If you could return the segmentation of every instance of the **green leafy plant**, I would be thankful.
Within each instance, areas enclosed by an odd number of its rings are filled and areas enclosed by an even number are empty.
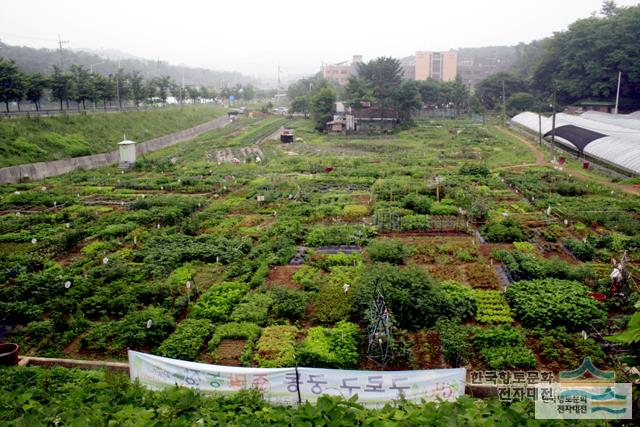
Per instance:
[[[286,367],[290,367],[295,365],[295,340],[298,330],[295,326],[287,325],[281,325],[264,328],[256,346],[255,360],[258,365],[265,368]]]
[[[336,324],[334,328],[315,327],[311,328],[307,331],[307,336],[298,349],[296,358],[299,365],[309,367],[347,369],[355,367],[358,361],[359,356],[358,351],[358,346],[360,339],[360,333],[357,325],[349,322],[341,321]]]
[[[245,284],[236,282],[225,282],[214,286],[201,296],[191,310],[189,316],[193,318],[202,318],[217,322],[226,320],[234,307],[239,303],[244,295],[248,291],[249,286]]]
[[[547,327],[564,326],[571,331],[582,329],[590,325],[599,325],[603,323],[606,317],[606,312],[601,302],[587,296],[588,288],[578,282],[554,279],[543,279],[545,280],[522,281],[511,284],[508,289],[506,296],[518,319],[525,325],[531,327]]]
[[[160,346],[157,351],[157,354],[167,357],[177,359],[194,361],[200,352],[205,342],[213,332],[214,326],[209,320],[201,319],[186,319],[179,323],[176,329]]]
[[[395,239],[383,239],[372,241],[367,247],[367,252],[371,260],[375,262],[387,262],[393,264],[403,264],[405,259],[412,254],[411,249],[403,244],[402,241]]]

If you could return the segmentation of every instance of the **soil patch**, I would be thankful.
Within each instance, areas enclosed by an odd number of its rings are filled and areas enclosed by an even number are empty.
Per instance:
[[[293,283],[292,276],[302,266],[294,265],[286,265],[284,266],[275,266],[271,268],[267,277],[267,288],[271,289],[275,286],[279,287],[283,287],[291,289],[302,289],[298,284]]]
[[[241,366],[240,358],[247,342],[242,339],[223,339],[217,347],[214,352],[219,364],[230,366]]]

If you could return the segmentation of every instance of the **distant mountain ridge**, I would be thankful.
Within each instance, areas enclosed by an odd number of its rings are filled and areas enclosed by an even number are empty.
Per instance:
[[[106,75],[116,73],[119,65],[126,71],[138,71],[142,73],[145,79],[162,76],[169,76],[177,82],[182,82],[183,72],[185,85],[212,86],[217,88],[239,84],[258,83],[254,78],[232,71],[219,71],[202,68],[173,65],[163,61],[157,61],[138,58],[125,52],[109,49],[63,49],[61,54],[59,50],[43,48],[38,49],[24,46],[14,46],[5,44],[0,41],[0,56],[14,60],[21,69],[28,73],[40,72],[46,75],[51,73],[54,65],[62,65],[66,69],[73,64],[82,65],[95,71]]]

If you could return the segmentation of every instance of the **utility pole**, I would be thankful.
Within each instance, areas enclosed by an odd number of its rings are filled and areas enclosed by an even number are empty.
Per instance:
[[[183,64],[182,71],[182,79],[181,92],[181,96],[180,103],[182,106],[184,98],[185,80],[184,71],[184,66]]]
[[[620,94],[621,78],[621,71],[619,71],[618,78],[617,89],[615,105],[615,109],[614,114],[618,115],[619,99]]]
[[[506,124],[506,97],[505,82],[503,79],[502,84],[502,112],[504,124]]]
[[[119,79],[120,71],[120,61],[118,61],[118,70],[116,74],[116,93],[118,105],[118,111],[121,111],[121,107],[120,90],[120,83]]]
[[[281,86],[281,82],[280,73],[281,73],[280,62],[278,61],[277,79],[277,88],[279,93],[280,91]]]
[[[63,56],[63,44],[68,44],[71,42],[67,41],[63,41],[61,38],[60,34],[58,34],[58,40],[60,59],[60,67],[62,70],[64,65]]]
[[[542,137],[541,120],[541,114],[540,110],[538,114],[539,118],[539,144],[542,145]]]
[[[554,83],[554,88],[552,102],[552,107],[553,111],[552,122],[551,145],[552,153],[552,161],[555,162],[555,145],[556,111],[556,96],[557,88]]]

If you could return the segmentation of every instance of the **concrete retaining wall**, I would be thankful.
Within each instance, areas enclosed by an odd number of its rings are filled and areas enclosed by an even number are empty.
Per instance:
[[[116,150],[112,152],[45,162],[41,162],[0,168],[0,183],[16,183],[24,181],[34,181],[67,173],[80,169],[91,169],[119,163],[119,152]],[[189,140],[207,131],[222,127],[229,123],[229,118],[223,116],[192,128],[153,139],[136,145],[137,156],[154,151]]]

